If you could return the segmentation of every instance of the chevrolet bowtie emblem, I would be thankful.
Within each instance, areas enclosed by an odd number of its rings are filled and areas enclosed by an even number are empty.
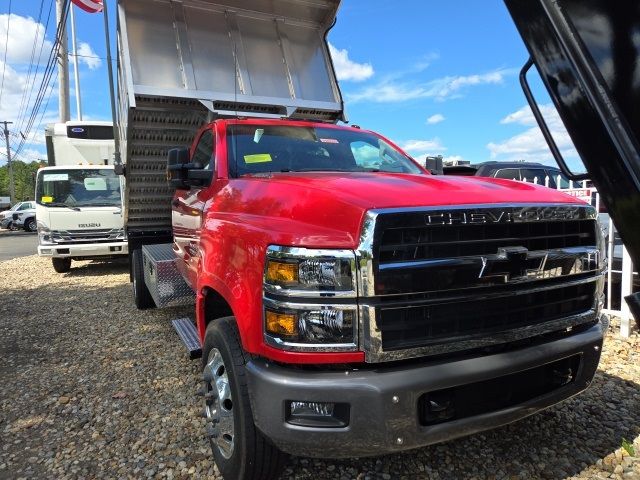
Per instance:
[[[527,248],[518,246],[498,248],[497,254],[490,257],[482,257],[482,266],[478,278],[498,280],[505,283],[542,278],[547,258],[547,255],[538,255],[531,257]]]

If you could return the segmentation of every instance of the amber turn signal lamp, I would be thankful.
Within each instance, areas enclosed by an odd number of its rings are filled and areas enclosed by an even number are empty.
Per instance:
[[[265,313],[266,329],[267,332],[279,335],[290,336],[297,335],[297,323],[295,315],[291,314],[278,313],[267,309]]]
[[[270,282],[281,283],[289,283],[298,282],[298,263],[288,263],[271,260],[268,260],[266,272],[266,280]]]

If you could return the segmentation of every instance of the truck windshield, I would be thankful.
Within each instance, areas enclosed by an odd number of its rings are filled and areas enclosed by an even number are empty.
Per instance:
[[[65,207],[108,206],[121,206],[120,181],[113,169],[64,169],[48,170],[44,169],[38,172],[36,183],[36,200],[38,204],[54,207]]]
[[[389,172],[419,174],[423,173],[410,158],[374,134],[348,129],[294,126],[256,125],[229,125],[228,130],[228,144],[230,174],[233,178],[244,175],[277,172],[334,171],[343,172]]]

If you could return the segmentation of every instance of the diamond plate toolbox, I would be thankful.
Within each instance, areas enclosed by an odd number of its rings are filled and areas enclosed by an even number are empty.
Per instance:
[[[195,295],[193,291],[185,281],[177,268],[175,263],[176,259],[171,244],[157,244],[153,245],[145,245],[142,247],[144,274],[145,282],[154,301],[157,307],[162,307],[192,304],[195,302]]]

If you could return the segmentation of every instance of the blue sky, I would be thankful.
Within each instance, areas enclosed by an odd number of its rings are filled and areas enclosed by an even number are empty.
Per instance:
[[[349,119],[353,123],[375,130],[392,139],[420,160],[427,154],[441,154],[446,158],[473,161],[522,159],[554,164],[528,108],[518,82],[518,72],[528,54],[501,0],[474,2],[459,0],[446,2],[407,0],[392,2],[385,0],[343,0],[336,25],[329,36]],[[24,130],[25,122],[21,122],[20,105],[26,102],[33,77],[28,75],[33,44],[39,49],[51,0],[44,0],[44,9],[38,26],[40,0],[13,0],[3,94],[0,100],[0,120],[11,120]],[[110,119],[102,14],[86,14],[76,8],[77,38],[81,45],[80,80],[84,117],[90,119]],[[570,163],[578,168],[579,160],[544,90],[534,78],[535,91],[558,143]],[[43,128],[46,123],[57,120],[57,95],[54,91],[41,123],[39,117],[20,156],[24,159],[44,158]],[[1,0],[0,12],[0,68],[3,59],[9,1]],[[41,63],[45,63],[54,33],[55,6],[45,38]],[[112,28],[115,23],[115,1],[109,0]],[[75,119],[75,106],[72,99],[71,112]],[[37,77],[33,99],[41,79]],[[17,148],[19,136],[11,138]],[[5,163],[6,157],[0,154],[0,164]]]

